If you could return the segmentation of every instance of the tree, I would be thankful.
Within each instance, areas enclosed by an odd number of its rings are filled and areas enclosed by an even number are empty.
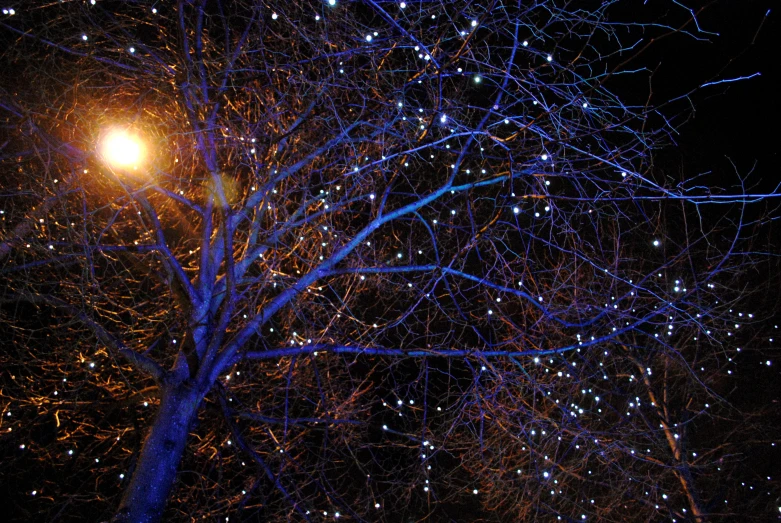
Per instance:
[[[699,178],[670,176],[656,165],[655,150],[672,141],[684,109],[610,89],[628,75],[654,38],[715,39],[698,24],[697,13],[671,1],[669,14],[627,13],[618,1],[578,8],[566,2],[508,3],[180,1],[176,5],[135,2],[30,2],[3,20],[3,61],[15,74],[2,80],[3,140],[3,321],[9,339],[3,387],[3,459],[26,494],[15,508],[27,518],[65,519],[89,502],[96,517],[130,523],[186,519],[302,520],[520,520],[532,518],[606,521],[766,517],[777,510],[772,488],[745,456],[773,450],[769,400],[738,412],[730,379],[741,349],[758,369],[771,310],[744,310],[771,246],[760,242],[774,216],[775,191],[753,190],[743,177],[723,190]],[[34,480],[20,471],[28,466],[44,472]]]

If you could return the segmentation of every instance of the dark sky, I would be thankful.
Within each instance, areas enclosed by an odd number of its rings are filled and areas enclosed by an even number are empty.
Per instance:
[[[735,162],[740,174],[746,174],[756,162],[756,175],[763,179],[763,187],[768,188],[778,182],[778,141],[780,63],[777,53],[780,48],[778,17],[781,11],[767,13],[774,2],[770,0],[722,0],[707,7],[698,18],[702,29],[717,32],[720,36],[708,36],[709,42],[695,42],[678,35],[662,41],[646,59],[650,63],[659,64],[654,89],[661,99],[680,95],[707,81],[743,77],[758,73],[762,75],[747,80],[705,87],[691,97],[696,109],[694,118],[681,129],[678,152],[686,167],[695,169],[720,171],[727,181],[732,170],[728,158]],[[687,107],[685,102],[675,108]]]

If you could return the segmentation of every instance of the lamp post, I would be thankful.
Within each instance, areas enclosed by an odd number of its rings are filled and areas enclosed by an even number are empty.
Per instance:
[[[144,162],[146,155],[146,148],[142,139],[136,134],[125,129],[118,128],[109,130],[101,139],[99,145],[99,153],[107,164],[114,169],[118,171],[129,171],[136,170]]]

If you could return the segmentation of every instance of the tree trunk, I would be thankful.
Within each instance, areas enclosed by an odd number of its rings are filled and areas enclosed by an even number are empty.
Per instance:
[[[202,395],[187,387],[180,385],[172,387],[163,387],[159,411],[144,442],[139,459],[129,484],[123,495],[120,506],[112,522],[117,523],[153,523],[161,520],[169,496],[176,479],[177,471],[187,442],[190,425],[196,416]]]

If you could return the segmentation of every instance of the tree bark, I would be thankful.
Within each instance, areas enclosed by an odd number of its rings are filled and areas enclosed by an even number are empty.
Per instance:
[[[123,495],[120,506],[112,522],[117,523],[153,523],[161,521],[165,507],[175,481],[180,462],[188,439],[189,429],[196,416],[202,396],[187,386],[180,385],[171,387],[164,386],[158,413],[144,442],[138,462],[128,486]]]

